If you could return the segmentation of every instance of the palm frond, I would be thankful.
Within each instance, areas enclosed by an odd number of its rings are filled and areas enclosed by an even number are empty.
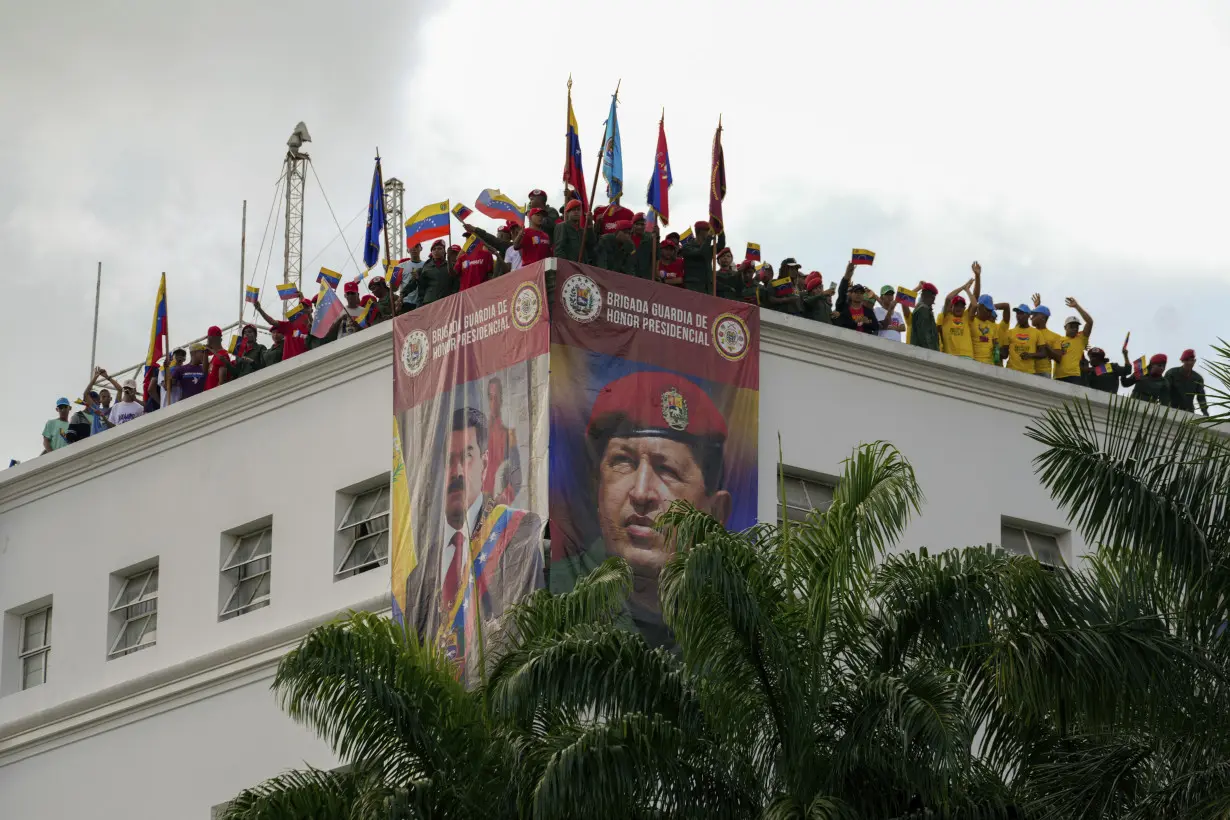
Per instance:
[[[331,772],[310,768],[304,770],[287,772],[242,792],[228,804],[221,814],[221,820],[292,820],[296,818],[329,818],[333,820],[376,820],[388,817],[387,803],[392,799],[392,790],[384,786],[374,772],[353,769]]]

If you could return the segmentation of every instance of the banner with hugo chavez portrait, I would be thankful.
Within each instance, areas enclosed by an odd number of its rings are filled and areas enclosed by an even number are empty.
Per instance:
[[[628,607],[632,620],[652,644],[667,643],[658,597],[658,575],[672,551],[652,526],[674,500],[687,500],[736,531],[756,524],[759,354],[759,312],[755,306],[559,260],[551,327],[550,475],[551,589],[560,593],[610,555],[621,555],[634,570],[634,588]]]
[[[456,658],[463,680],[477,682],[484,652],[497,644],[504,611],[520,598],[545,584],[542,536],[547,513],[548,325],[542,263],[536,263],[394,319],[394,433],[391,568],[394,618]]]

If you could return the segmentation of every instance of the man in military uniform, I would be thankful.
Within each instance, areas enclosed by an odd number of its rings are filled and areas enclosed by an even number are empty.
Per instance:
[[[479,658],[476,630],[480,616],[485,644],[490,652],[500,631],[500,619],[508,607],[544,584],[541,542],[542,522],[536,513],[510,508],[482,491],[489,460],[488,418],[478,408],[460,407],[453,412],[447,445],[442,529],[431,519],[422,544],[418,566],[406,577],[406,610],[402,619],[407,629],[413,629],[425,642],[434,643],[457,660],[471,681],[475,679]]]
[[[393,295],[385,280],[382,276],[373,276],[368,282],[368,290],[377,298],[376,310],[379,315],[379,321],[391,320],[394,315]]]
[[[688,502],[725,525],[733,507],[730,493],[723,489],[723,450],[727,435],[727,424],[712,399],[697,385],[683,376],[661,371],[641,371],[623,377],[605,386],[594,403],[586,432],[586,447],[595,475],[596,518],[601,535],[583,554],[566,558],[552,569],[576,579],[613,554],[625,559],[633,571],[634,585],[626,608],[631,621],[653,646],[670,642],[669,632],[662,621],[658,592],[658,575],[675,550],[654,527],[657,518],[677,500]]]
[[[733,254],[729,248],[723,248],[717,253],[716,296],[737,301],[742,301],[743,277],[733,266]]]
[[[564,219],[555,226],[553,237],[553,253],[557,258],[575,262],[588,262],[592,256],[594,248],[593,237],[586,238],[585,246],[586,259],[580,259],[582,239],[585,229],[581,224],[583,213],[580,201],[572,198],[564,207]]]
[[[712,294],[712,255],[715,238],[708,222],[699,221],[694,224],[694,235],[692,241],[683,244],[678,253],[684,264],[684,288],[694,292]],[[719,249],[724,246],[724,241],[719,241]]]
[[[832,324],[832,307],[831,298],[834,291],[832,287],[825,289],[822,274],[817,271],[811,271],[805,279],[801,300],[802,315],[806,318],[828,324]]]
[[[429,259],[425,262],[419,273],[419,294],[418,305],[425,306],[452,294],[454,274],[446,260],[446,243],[441,239],[437,239],[431,246]]]
[[[1174,406],[1170,382],[1164,376],[1168,357],[1163,353],[1157,353],[1149,359],[1147,368],[1143,376],[1138,378],[1134,373],[1121,379],[1122,386],[1132,388],[1131,397],[1137,399],[1170,407]],[[1125,347],[1124,353],[1126,361],[1127,355]]]
[[[634,257],[636,250],[630,235],[632,224],[627,219],[616,222],[613,231],[604,234],[599,238],[596,259],[596,266],[628,275],[636,276]]]
[[[1197,399],[1203,416],[1208,416],[1208,410],[1203,377],[1194,371],[1196,357],[1194,349],[1186,349],[1180,357],[1181,366],[1167,371],[1164,378],[1169,382],[1173,407],[1195,413],[1195,401]]]

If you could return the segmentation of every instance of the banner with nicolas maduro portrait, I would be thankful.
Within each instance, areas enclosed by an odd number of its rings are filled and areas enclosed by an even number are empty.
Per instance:
[[[551,322],[550,427],[551,588],[556,592],[569,590],[577,579],[612,554],[625,558],[633,569],[635,581],[628,614],[652,644],[667,643],[658,600],[658,575],[671,553],[653,527],[658,517],[677,499],[691,502],[736,531],[756,522],[759,353],[759,308],[561,260]]]
[[[392,480],[391,565],[394,618],[456,658],[463,680],[476,683],[485,652],[496,647],[505,610],[544,582],[542,538],[547,508],[548,326],[542,263],[537,263],[394,319],[394,446]]]

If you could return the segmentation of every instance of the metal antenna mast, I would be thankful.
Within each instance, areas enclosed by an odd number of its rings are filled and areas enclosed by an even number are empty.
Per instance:
[[[404,184],[398,178],[388,178],[384,184],[386,225],[391,226],[387,235],[386,244],[391,240],[398,244],[402,251],[395,253],[391,247],[385,249],[392,261],[401,258],[401,252],[404,252],[403,227]]]
[[[309,155],[300,151],[303,144],[311,141],[306,125],[300,121],[296,126],[287,142],[288,149],[284,162],[284,172],[286,181],[285,220],[284,284],[293,284],[302,292],[301,280],[303,233],[304,199],[307,163],[311,161]],[[284,314],[287,303],[283,302]]]

